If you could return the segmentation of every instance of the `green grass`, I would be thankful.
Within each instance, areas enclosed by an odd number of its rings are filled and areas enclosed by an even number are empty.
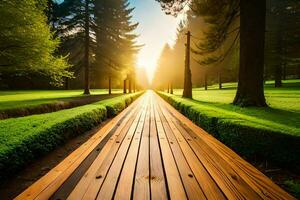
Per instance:
[[[289,192],[290,192],[298,199],[300,199],[300,182],[298,181],[288,180],[284,182],[285,186],[288,188]]]
[[[2,110],[29,107],[40,105],[42,104],[57,103],[84,96],[82,90],[26,90],[22,91],[0,91],[0,111]],[[91,90],[91,95],[94,95],[107,94],[109,90],[105,89],[95,89]],[[118,89],[114,89],[112,92],[115,94],[120,93],[122,93],[122,90]]]
[[[113,116],[130,104],[133,100],[143,93],[135,93],[119,96],[114,98],[108,99],[91,104],[61,111],[56,112],[17,118],[8,119],[0,121],[0,177],[17,170],[31,160],[40,155],[47,153],[58,145],[62,143],[67,139],[72,136],[83,133],[91,129],[96,126],[108,117]]]
[[[215,85],[211,87],[206,91],[201,88],[193,89],[193,95],[194,103],[197,103],[198,109],[206,112],[215,117],[226,119],[235,119],[241,124],[275,131],[279,131],[288,134],[300,136],[300,80],[286,81],[281,89],[272,87],[271,83],[267,82],[265,89],[266,98],[270,107],[266,108],[246,107],[243,108],[232,105],[231,103],[234,97],[236,90],[236,84],[232,83],[224,84],[224,89],[220,90]],[[178,89],[174,90],[174,95],[180,96],[182,90]]]
[[[273,81],[267,81],[265,85],[265,95],[267,102],[271,108],[282,110],[295,112],[300,113],[300,101],[299,103],[300,95],[300,80],[288,80],[283,82],[283,88],[274,88],[274,84]],[[217,103],[230,104],[233,100],[236,92],[236,88],[237,84],[235,83],[225,83],[222,90],[218,90],[218,85],[209,86],[207,91],[204,90],[204,88],[197,88],[193,89],[193,98],[198,101],[212,103]],[[175,89],[174,92],[175,95],[182,95],[182,89]]]
[[[215,86],[211,86],[208,91],[204,91],[203,88],[197,88],[193,90],[193,100],[186,99],[181,97],[182,90],[174,90],[175,95],[160,92],[159,94],[181,112],[207,131],[242,155],[249,157],[257,155],[269,160],[272,160],[279,163],[300,164],[300,106],[299,102],[300,92],[300,80],[286,81],[283,88],[273,88],[270,82],[267,82],[265,90],[267,100],[270,106],[266,108],[250,107],[239,107],[231,104],[235,94],[236,88],[236,83],[232,83],[224,84],[224,89],[220,90]]]

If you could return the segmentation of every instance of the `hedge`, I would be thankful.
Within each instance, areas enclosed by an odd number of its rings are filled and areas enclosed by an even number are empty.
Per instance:
[[[49,152],[59,145],[63,143],[70,138],[83,133],[95,127],[108,117],[111,117],[117,114],[143,93],[141,92],[137,93],[124,95],[83,106],[51,113],[30,116],[19,118],[15,118],[3,120],[0,121],[0,179],[6,177],[10,174],[19,170],[32,160]]]
[[[158,92],[159,95],[196,124],[201,127],[222,142],[231,148],[240,155],[249,159],[258,158],[270,161],[279,165],[291,168],[297,168],[299,171],[300,161],[300,137],[296,135],[292,135],[281,130],[275,130],[253,125],[250,123],[243,123],[242,119],[231,117],[225,114],[222,117],[222,113],[217,113],[212,110],[199,109],[199,102],[160,92]]]

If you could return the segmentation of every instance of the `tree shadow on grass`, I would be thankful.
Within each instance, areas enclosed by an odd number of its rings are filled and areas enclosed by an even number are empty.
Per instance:
[[[263,127],[267,128],[271,128],[281,132],[283,131],[289,133],[293,135],[300,135],[300,115],[299,113],[286,110],[269,107],[239,107],[232,104],[214,103],[205,102],[197,100],[191,100],[195,103],[200,104],[205,106],[209,109],[213,110],[220,115],[220,117],[243,121],[246,125],[248,123],[254,125],[256,124]],[[279,130],[282,128],[283,130]]]
[[[39,99],[30,100],[22,101],[10,101],[8,105],[12,105],[11,108],[7,109],[1,109],[1,102],[0,105],[0,119],[5,119],[15,117],[19,117],[26,116],[34,114],[39,114],[53,112],[61,110],[66,109],[72,108],[96,102],[121,95],[122,94],[114,94],[110,95],[106,94],[103,94],[99,95],[94,95],[84,96],[82,95],[74,97],[51,98]],[[8,106],[6,102],[6,107]],[[13,106],[17,105],[17,107]]]

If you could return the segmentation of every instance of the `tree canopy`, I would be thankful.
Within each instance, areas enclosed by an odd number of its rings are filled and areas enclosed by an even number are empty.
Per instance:
[[[56,55],[56,50],[59,44],[59,40],[53,38],[53,34],[47,24],[47,19],[43,11],[47,5],[45,0],[28,0],[24,1],[12,0],[4,0],[0,2],[0,11],[1,15],[0,26],[1,31],[0,36],[0,70],[3,75],[9,73],[15,76],[24,76],[30,73],[40,73],[51,77],[51,81],[55,84],[62,84],[63,80],[63,77],[71,77],[72,73],[68,72],[69,65],[65,57]]]

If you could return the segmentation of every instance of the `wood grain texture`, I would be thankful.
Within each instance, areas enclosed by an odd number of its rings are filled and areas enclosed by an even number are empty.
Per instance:
[[[149,153],[150,143],[149,139],[150,135],[150,112],[151,106],[150,101],[147,110],[144,126],[142,133],[141,143],[140,144],[139,153],[137,161],[136,172],[134,180],[133,195],[133,199],[139,200],[140,199],[148,200],[151,198],[150,193],[150,174],[149,157],[150,151]]]
[[[153,102],[153,98],[151,98],[150,122],[150,156],[150,183],[151,195],[151,199],[155,200],[156,199],[161,199],[163,200],[168,199],[166,183],[162,161],[162,155],[159,146],[158,140],[158,136],[155,119]]]
[[[175,199],[182,200],[187,199],[187,198],[183,184],[178,169],[177,165],[174,158],[163,127],[162,122],[159,116],[158,111],[157,105],[155,102],[154,106],[155,120],[158,133],[158,138],[161,150],[163,163],[166,176],[169,193],[171,199]]]
[[[194,175],[197,180],[207,199],[216,199],[216,200],[220,199],[225,199],[225,197],[222,192],[212,178],[200,161],[195,154],[187,142],[182,135],[179,128],[175,126],[173,119],[163,106],[161,109],[170,127],[174,134],[177,141],[180,146],[185,157]]]

